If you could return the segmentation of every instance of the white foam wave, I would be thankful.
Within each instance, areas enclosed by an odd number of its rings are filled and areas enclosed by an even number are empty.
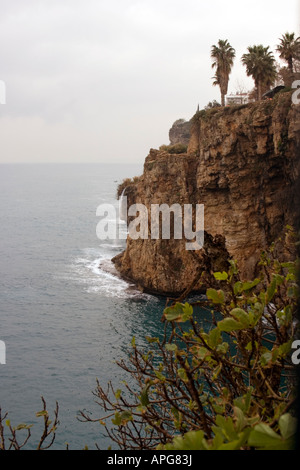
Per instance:
[[[141,298],[145,299],[149,297],[148,295],[142,293],[131,284],[120,278],[111,260],[112,257],[116,254],[113,249],[114,247],[111,245],[104,247],[102,246],[97,250],[90,248],[83,249],[83,255],[76,258],[73,262],[71,267],[72,273],[72,280],[84,285],[86,293],[94,293],[108,297],[115,297],[127,299],[130,298]],[[101,248],[107,248],[103,252]]]

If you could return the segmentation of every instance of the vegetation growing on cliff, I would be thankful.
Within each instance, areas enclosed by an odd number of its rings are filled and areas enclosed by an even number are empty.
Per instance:
[[[8,414],[7,412],[3,415],[0,407],[0,450],[20,450],[26,447],[27,443],[32,438],[31,431],[32,425],[30,425],[23,423],[16,426],[13,426],[8,418]],[[58,402],[53,413],[53,418],[51,421],[44,397],[41,397],[43,407],[42,410],[36,413],[36,417],[41,418],[43,422],[41,434],[36,445],[36,450],[46,450],[51,448],[55,440],[57,428],[59,424],[58,416],[59,410]]]
[[[118,185],[117,190],[117,198],[119,198],[124,190],[129,186],[134,185],[138,182],[139,178],[139,176],[136,176],[132,178],[126,178]]]
[[[182,144],[180,143],[176,143],[178,144],[170,145],[164,145],[160,146],[159,150],[169,152],[167,153],[174,154],[182,154],[187,152],[187,145]]]
[[[294,64],[295,60],[300,59],[300,37],[295,38],[295,33],[286,33],[278,40],[280,41],[276,49],[280,54],[280,58],[287,62],[288,68],[291,73],[295,72],[294,71]]]
[[[272,86],[284,83],[285,91],[291,89],[292,83],[300,77],[300,37],[295,38],[295,33],[285,33],[278,40],[279,42],[276,49],[281,59],[287,63],[288,67],[282,67],[275,59],[274,55],[269,46],[265,47],[261,44],[248,47],[248,52],[242,55],[241,61],[246,68],[247,75],[253,78],[255,87],[252,91],[244,94],[248,95],[247,102],[261,101],[265,92],[269,91]],[[229,79],[236,55],[235,50],[228,41],[219,39],[217,45],[213,45],[211,49],[212,67],[216,72],[213,78],[213,86],[220,86],[221,98],[221,105],[215,100],[209,102],[204,109],[198,109],[196,113],[189,123],[193,124],[198,119],[205,119],[216,113],[220,107],[225,108],[225,100],[228,90]],[[185,141],[180,149],[181,142],[176,141],[176,147],[172,141],[170,145],[162,145],[159,150],[164,150],[170,153],[186,153]],[[242,102],[240,103],[230,104],[228,112],[247,106],[247,103]],[[177,126],[185,123],[185,119],[179,119],[173,123],[171,130]],[[188,138],[185,134],[184,139]]]
[[[291,86],[292,82],[298,78],[295,72],[299,73],[300,49],[300,37],[296,37],[295,33],[285,33],[278,39],[279,43],[276,47],[276,51],[281,59],[287,64],[287,67],[280,67],[276,66],[275,58],[269,46],[264,46],[260,44],[247,47],[249,52],[242,54],[241,61],[246,68],[247,75],[253,78],[255,85],[255,90],[251,94],[256,102],[261,100],[263,93],[270,89],[274,85],[276,80],[283,81],[286,86]],[[213,45],[211,51],[211,57],[213,60],[212,67],[216,69],[213,85],[218,85],[220,88],[222,106],[225,106],[225,96],[227,95],[229,78],[235,57],[235,50],[227,40],[219,40],[217,45]]]
[[[112,442],[124,450],[249,450],[253,449],[272,450],[294,450],[297,424],[295,404],[296,398],[296,371],[293,358],[299,358],[299,350],[293,351],[293,340],[299,337],[297,317],[297,302],[299,298],[299,288],[296,275],[299,269],[299,260],[283,263],[277,260],[275,243],[270,251],[262,253],[259,276],[247,282],[241,281],[236,263],[231,260],[228,272],[218,272],[213,275],[219,283],[220,289],[208,289],[206,301],[183,302],[181,298],[165,308],[163,315],[164,333],[162,337],[146,337],[150,349],[141,350],[133,337],[131,350],[128,359],[119,361],[120,368],[128,373],[129,381],[124,383],[123,390],[114,388],[111,383],[104,387],[98,382],[95,397],[105,415],[94,419],[85,412],[81,412],[81,420],[100,423],[105,429]],[[6,412],[3,416],[0,409],[0,450],[19,450],[25,447],[31,437],[31,425],[21,424],[13,427]],[[43,409],[36,414],[43,419],[43,428],[36,450],[48,449],[53,445],[58,425],[58,403],[51,422],[43,397]],[[201,309],[206,309],[211,318],[209,325],[202,321]],[[294,239],[294,233],[288,232],[287,239]]]
[[[95,395],[105,414],[95,420],[83,412],[83,420],[101,422],[110,438],[122,449],[204,450],[293,449],[297,422],[294,416],[295,396],[295,370],[292,360],[292,346],[296,333],[296,318],[298,291],[296,276],[298,262],[282,263],[277,260],[274,245],[269,252],[263,253],[260,262],[261,273],[255,278],[247,282],[240,281],[237,265],[232,261],[228,272],[213,273],[220,284],[220,289],[207,289],[207,301],[191,303],[174,302],[164,310],[163,319],[165,327],[163,338],[148,338],[149,350],[140,350],[133,337],[129,361],[120,361],[119,366],[129,374],[130,379],[123,390],[117,390],[109,383],[107,388],[98,382]],[[210,312],[211,319],[209,326],[202,322],[200,306]]]
[[[257,99],[260,100],[262,99],[262,94],[263,86],[268,87],[272,86],[275,80],[276,76],[276,72],[275,59],[271,51],[269,51],[269,47],[263,47],[261,44],[256,46],[248,47],[248,52],[242,56],[242,62],[246,67],[247,75],[253,77],[257,91]]]
[[[207,289],[207,300],[192,303],[175,301],[163,311],[164,328],[163,338],[147,338],[150,350],[140,350],[133,337],[131,353],[127,361],[120,361],[119,366],[128,373],[131,381],[135,381],[135,385],[125,384],[124,390],[115,390],[110,383],[106,389],[98,382],[95,394],[106,415],[95,419],[82,412],[82,418],[87,421],[99,421],[105,428],[112,441],[122,449],[205,450],[292,449],[295,444],[295,370],[293,362],[293,340],[297,335],[296,311],[299,295],[296,280],[297,262],[282,263],[277,259],[274,247],[269,253],[263,253],[260,264],[261,272],[256,278],[247,282],[241,281],[237,265],[231,260],[229,272],[215,272],[214,277],[220,284],[220,289]],[[0,409],[0,449],[22,449],[31,437],[30,425],[21,424],[13,428],[5,413],[2,417]],[[36,414],[44,419],[44,427],[37,449],[50,448],[54,441],[58,420],[58,404],[52,424],[43,399],[43,410]],[[194,119],[207,119],[219,112],[218,106],[209,106],[195,115]],[[266,47],[264,54],[269,57],[269,78],[260,79],[262,84],[271,83],[274,78],[273,60]],[[159,149],[178,154],[186,152],[186,146],[178,144],[171,146],[163,146]],[[118,197],[126,187],[136,184],[139,177],[125,179],[118,187]],[[287,146],[287,133],[282,131],[281,138],[276,144],[283,155]],[[200,306],[210,312],[211,320],[208,327],[202,322]],[[272,102],[268,102],[265,107],[266,114],[270,114],[280,94]],[[241,105],[221,111],[230,114],[248,105]],[[288,53],[285,54],[289,69],[293,71]],[[17,437],[24,431],[26,436],[21,440]]]
[[[235,55],[235,49],[231,46],[227,40],[219,40],[217,46],[215,45],[212,46],[211,55],[212,60],[213,58],[212,68],[216,68],[216,72],[213,84],[220,87],[221,96],[221,100],[222,106],[225,106],[225,97],[227,93],[228,89],[229,77],[232,68]]]

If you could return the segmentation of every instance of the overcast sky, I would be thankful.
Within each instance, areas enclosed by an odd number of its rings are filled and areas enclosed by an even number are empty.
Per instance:
[[[168,131],[174,121],[180,118],[191,119],[199,103],[200,109],[214,99],[220,101],[219,89],[212,86],[211,47],[221,39],[227,39],[236,50],[236,58],[229,86],[229,93],[240,87],[253,89],[253,81],[248,77],[239,60],[249,45],[260,44],[270,47],[274,52],[279,39],[285,32],[295,32],[299,36],[299,0],[179,0],[0,0],[0,83],[6,87],[6,104],[0,104],[0,162],[143,162],[150,149],[169,143]]]

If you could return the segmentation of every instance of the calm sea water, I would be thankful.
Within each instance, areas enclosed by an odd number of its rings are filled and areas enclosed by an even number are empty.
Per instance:
[[[118,384],[124,377],[114,361],[125,356],[133,335],[142,341],[145,335],[156,335],[161,327],[160,322],[164,301],[155,297],[141,294],[116,277],[100,269],[99,262],[104,260],[108,261],[125,247],[119,241],[100,241],[96,235],[96,225],[99,220],[96,216],[97,206],[103,203],[111,203],[117,206],[116,193],[117,184],[125,178],[141,174],[142,168],[137,165],[113,165],[89,164],[84,165],[44,164],[40,165],[0,165],[0,288],[1,310],[0,339],[6,343],[6,365],[0,365],[0,405],[3,413],[7,411],[12,424],[33,423],[32,438],[26,448],[34,448],[41,429],[40,420],[34,414],[42,408],[40,396],[45,398],[50,414],[58,401],[60,424],[53,449],[64,449],[67,441],[71,449],[95,448],[95,443],[105,449],[110,443],[102,434],[101,424],[80,423],[77,417],[79,410],[89,410],[93,417],[102,417],[102,411],[95,402],[92,392],[95,388],[97,377],[103,385],[111,380]]]

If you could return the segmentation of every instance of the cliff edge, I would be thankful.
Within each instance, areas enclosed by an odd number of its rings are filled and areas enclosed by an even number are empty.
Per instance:
[[[242,105],[197,112],[191,121],[190,133],[187,154],[170,154],[165,151],[151,149],[145,161],[143,174],[127,187],[126,192],[129,206],[140,202],[150,210],[151,204],[181,204],[204,204],[205,226],[204,248],[197,251],[188,251],[185,244],[187,240],[143,239],[134,240],[128,237],[125,251],[113,259],[116,267],[122,276],[135,282],[143,290],[164,295],[180,295],[194,280],[193,291],[199,291],[213,282],[211,272],[226,270],[229,256],[236,260],[244,279],[254,276],[261,251],[265,249],[276,239],[284,234],[286,225],[299,226],[300,124],[299,105],[292,104],[292,92],[281,92],[272,100]]]

